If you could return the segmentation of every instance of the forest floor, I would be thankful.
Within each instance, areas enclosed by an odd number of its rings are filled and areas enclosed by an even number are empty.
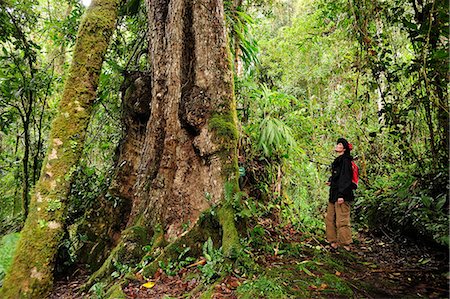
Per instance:
[[[290,227],[278,228],[267,220],[264,226],[266,232],[264,240],[273,245],[264,248],[273,248],[272,253],[262,249],[252,257],[264,270],[253,277],[243,277],[234,272],[230,275],[220,279],[212,286],[203,286],[200,271],[196,267],[184,268],[175,276],[168,276],[160,269],[151,280],[136,279],[128,284],[122,289],[128,298],[199,298],[202,293],[208,292],[207,298],[219,299],[224,298],[449,298],[449,256],[447,251],[416,244],[405,238],[393,238],[386,235],[376,236],[364,231],[358,232],[350,253],[343,249],[333,250],[327,245],[313,237],[304,236]],[[74,278],[64,279],[57,282],[51,298],[88,298],[87,294],[77,294],[76,290],[86,279],[86,273],[78,273]],[[99,293],[90,298],[103,298]]]

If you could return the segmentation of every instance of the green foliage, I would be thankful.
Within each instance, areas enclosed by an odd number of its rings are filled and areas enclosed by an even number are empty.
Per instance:
[[[261,121],[260,128],[260,133],[258,145],[259,149],[265,154],[263,155],[270,157],[276,153],[283,152],[287,148],[295,147],[296,143],[293,137],[292,130],[281,121],[277,119],[266,118]]]
[[[86,160],[82,160],[80,164],[74,172],[74,182],[72,185],[69,196],[68,217],[68,224],[76,223],[74,222],[83,215],[84,211],[91,207],[101,193],[105,192],[109,184],[108,178],[111,174],[110,170],[105,170],[99,169],[93,166],[87,165]],[[116,200],[115,198],[111,198],[111,200]]]
[[[441,37],[448,32],[448,3],[425,1],[412,8],[412,2],[322,1],[311,0],[273,6],[268,14],[262,9],[256,9],[252,34],[258,41],[259,64],[250,66],[245,74],[236,78],[236,90],[243,135],[240,142],[245,161],[239,165],[245,172],[242,183],[251,183],[250,196],[264,200],[281,195],[273,193],[281,176],[284,191],[279,202],[278,210],[285,221],[293,222],[302,231],[322,234],[324,209],[328,195],[328,189],[324,184],[329,175],[327,166],[333,159],[332,150],[337,137],[345,137],[356,146],[353,153],[360,167],[361,189],[357,191],[358,221],[368,221],[373,228],[378,226],[371,215],[381,215],[379,222],[404,232],[416,233],[444,245],[447,233],[445,212],[448,208],[448,104],[445,84],[448,72],[448,58],[443,55],[449,49]],[[395,188],[404,179],[394,175],[398,171],[417,179],[411,194],[387,190],[378,181],[384,178]],[[258,216],[258,206],[254,200],[235,200],[240,217]],[[412,224],[414,217],[421,219]],[[378,209],[382,204],[384,213]]]
[[[105,288],[106,286],[104,282],[98,282],[93,285],[92,286],[89,290],[89,292],[94,294],[95,295],[95,299],[101,299],[105,298]]]
[[[8,218],[9,219],[15,219],[19,220],[17,215],[21,212],[20,201],[20,194],[19,194],[21,186],[18,184],[20,173],[20,165],[19,161],[15,162],[12,162],[13,157],[5,151],[0,153],[1,159],[5,166],[6,163],[6,170],[0,170],[1,173],[0,178],[0,196],[1,200],[0,211],[0,217],[3,223],[9,222]]]
[[[0,19],[4,20],[0,26],[0,135],[0,169],[5,170],[5,174],[1,176],[1,186],[9,186],[4,189],[0,188],[0,193],[5,200],[2,204],[2,213],[6,216],[16,216],[22,212],[26,212],[26,206],[28,202],[28,193],[39,177],[41,165],[46,148],[46,136],[49,129],[51,119],[56,109],[63,84],[62,79],[66,68],[65,59],[65,50],[73,45],[81,13],[76,13],[82,7],[78,1],[72,3],[71,10],[66,2],[53,6],[50,0],[45,4],[35,1],[17,1],[13,0],[0,2]],[[10,181],[13,176],[15,181]]]
[[[182,250],[178,250],[181,251],[178,256],[176,260],[169,259],[166,261],[159,261],[159,266],[167,275],[172,276],[176,275],[180,270],[195,261],[195,258],[188,256],[189,250],[190,252],[190,247],[187,247]]]
[[[354,27],[361,51],[360,63],[365,66],[360,70],[367,75],[365,84],[370,88],[378,89],[379,93],[368,93],[367,98],[378,101],[381,126],[370,133],[371,152],[368,169],[370,185],[365,195],[367,199],[365,211],[370,215],[379,214],[381,222],[369,220],[371,224],[381,225],[383,220],[393,230],[418,234],[441,244],[446,244],[447,234],[444,223],[448,221],[445,213],[448,209],[449,114],[447,82],[448,78],[448,57],[442,56],[444,52],[448,53],[448,43],[441,38],[448,35],[448,3],[444,1],[403,2],[399,1],[374,2],[368,6],[362,1],[355,1],[353,7],[355,16]],[[381,209],[393,209],[389,213]],[[389,180],[395,180],[396,185],[392,184]]]
[[[240,58],[244,65],[245,69],[249,69],[251,65],[258,64],[258,48],[257,43],[251,33],[250,27],[254,22],[253,18],[246,12],[243,6],[235,6],[234,1],[224,1],[225,14],[226,18],[231,52],[235,59],[236,62]],[[235,69],[236,65],[234,65]]]
[[[9,234],[20,231],[22,227],[23,223],[22,215],[19,214],[18,216],[12,217],[11,216],[1,217],[2,221],[0,225],[0,234],[1,236]]]
[[[324,183],[328,178],[334,143],[337,137],[346,136],[355,146],[354,154],[360,163],[362,186],[358,190],[355,205],[356,220],[377,228],[420,236],[448,247],[448,3],[441,1],[345,1],[307,0],[274,3],[269,7],[258,1],[242,2],[224,1],[231,52],[235,59],[235,84],[241,132],[235,131],[233,114],[213,115],[209,124],[221,138],[239,139],[239,167],[241,188],[247,192],[238,192],[233,184],[225,185],[225,200],[232,205],[236,222],[249,227],[247,238],[242,239],[245,249],[236,254],[245,262],[253,247],[272,253],[274,245],[266,241],[267,229],[257,221],[264,217],[281,216],[280,223],[291,223],[302,232],[323,235],[323,213],[329,192]],[[57,105],[66,67],[66,55],[73,45],[84,8],[77,0],[54,6],[54,1],[44,4],[37,1],[9,1],[0,3],[0,204],[1,234],[18,230],[21,219],[21,192],[25,178],[23,166],[26,118],[30,119],[30,164],[39,172],[45,147],[45,136]],[[119,24],[100,76],[100,89],[90,123],[81,164],[66,174],[68,181],[72,174],[76,179],[70,190],[68,225],[74,223],[108,187],[113,173],[115,150],[121,137],[120,87],[125,72],[131,70],[148,70],[147,17],[142,0],[124,1]],[[238,288],[242,296],[281,298],[286,295],[276,279],[262,276]],[[200,269],[206,281],[211,282],[227,271],[222,250],[214,248],[210,238],[202,247],[207,263]],[[159,264],[170,276],[192,262],[188,247],[180,250],[178,258]],[[315,284],[327,284],[346,296],[353,296],[347,286],[327,275],[316,279]],[[299,264],[297,269],[310,277],[316,263]],[[128,265],[117,264],[113,276],[118,277],[130,270]],[[47,210],[55,213],[61,206],[61,202],[54,200],[48,203]],[[301,248],[285,247],[283,254],[299,255]],[[103,297],[103,285],[97,285],[92,291]],[[48,223],[40,218],[38,225],[44,229]],[[75,151],[79,143],[71,141],[70,148]],[[237,70],[242,61],[245,71]],[[244,264],[243,271],[253,266]],[[116,204],[117,198],[107,197]]]
[[[379,177],[374,181],[371,189],[365,190],[364,195],[355,204],[356,213],[361,219],[359,220],[365,221],[373,228],[390,230],[413,236],[419,235],[428,240],[431,240],[445,246],[449,246],[448,227],[449,217],[444,206],[448,204],[446,194],[442,193],[434,198],[430,196],[426,186],[421,186],[419,180],[406,172],[396,172],[389,176]],[[373,190],[379,190],[374,193]]]
[[[203,248],[203,255],[206,260],[206,265],[202,266],[200,270],[207,283],[210,283],[216,279],[221,276],[226,269],[224,262],[224,258],[223,253],[221,248],[215,249],[211,238],[207,238],[209,239],[204,243]]]
[[[132,268],[131,266],[124,264],[121,263],[117,261],[114,261],[113,264],[115,271],[112,272],[111,275],[112,278],[117,278],[122,276],[126,274],[131,272]]]
[[[17,243],[20,237],[20,233],[13,233],[5,235],[1,238],[0,245],[0,288],[2,283],[2,282],[8,268],[10,267]]]

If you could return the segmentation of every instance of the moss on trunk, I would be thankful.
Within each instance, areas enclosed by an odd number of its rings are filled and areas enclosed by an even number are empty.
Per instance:
[[[73,173],[80,157],[84,143],[84,139],[92,108],[92,104],[96,97],[99,75],[106,50],[116,23],[119,0],[96,0],[91,4],[80,27],[74,53],[73,61],[60,104],[58,115],[52,124],[47,155],[43,165],[39,181],[36,186],[31,202],[28,217],[25,223],[11,269],[6,277],[0,294],[1,298],[45,298],[52,286],[55,258],[59,244],[63,236],[67,197]]]
[[[108,290],[105,295],[105,298],[114,299],[125,299],[127,298],[125,294],[122,289],[122,287],[119,283],[119,285],[115,285]]]
[[[143,227],[138,226],[134,226],[123,231],[121,242],[114,248],[109,256],[100,269],[95,272],[90,278],[84,287],[86,288],[91,286],[97,282],[101,281],[107,284],[112,281],[111,273],[117,270],[125,265],[130,267],[134,267],[139,262],[140,258],[144,255],[143,246],[148,244],[149,240],[148,236],[152,234]]]

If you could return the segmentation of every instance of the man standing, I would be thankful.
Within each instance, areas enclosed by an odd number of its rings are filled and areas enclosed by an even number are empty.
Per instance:
[[[345,138],[339,138],[335,147],[335,151],[338,156],[332,163],[332,174],[327,183],[330,187],[330,193],[326,216],[326,237],[332,248],[335,249],[339,246],[343,246],[343,249],[350,250],[350,245],[352,242],[352,237],[350,223],[350,206],[349,204],[354,198],[352,182],[352,162],[353,158],[350,154],[352,147]]]

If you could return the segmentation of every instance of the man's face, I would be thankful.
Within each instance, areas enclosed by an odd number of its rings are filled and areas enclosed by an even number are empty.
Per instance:
[[[337,143],[339,144],[336,144],[335,148],[335,152],[339,154],[343,153],[345,150],[345,149],[342,143]]]

